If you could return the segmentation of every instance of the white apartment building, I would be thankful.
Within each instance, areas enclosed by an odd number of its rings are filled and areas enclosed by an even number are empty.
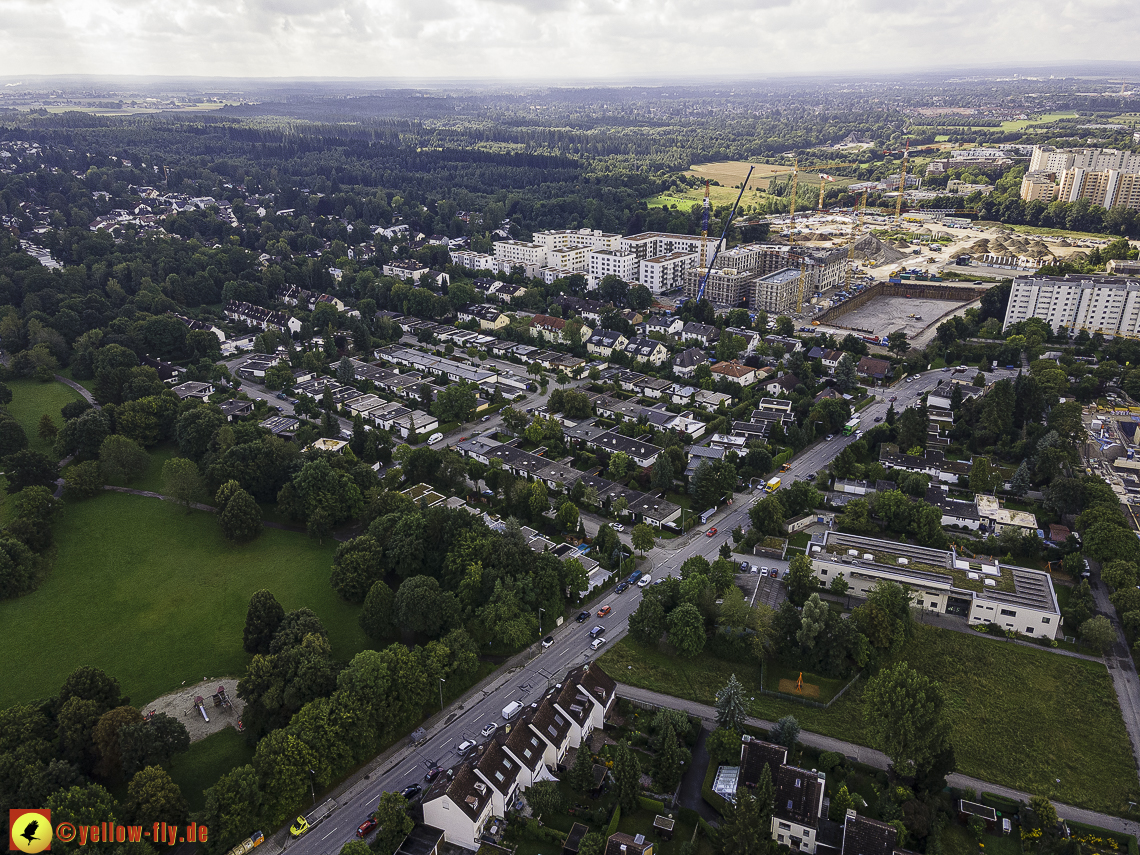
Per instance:
[[[1020,198],[1025,201],[1041,201],[1049,204],[1057,198],[1058,186],[1053,174],[1044,172],[1028,172],[1023,178],[1020,190]]]
[[[585,272],[587,268],[587,253],[591,250],[586,245],[568,245],[561,247],[547,250],[547,266],[579,272]]]
[[[495,270],[495,260],[494,256],[467,249],[450,250],[450,256],[453,264],[473,270]]]
[[[533,237],[533,243],[542,246],[549,252],[571,246],[583,246],[590,250],[615,250],[619,248],[622,240],[621,235],[603,232],[599,230],[582,229],[578,230],[554,230],[535,233]]]
[[[618,250],[605,249],[601,250],[592,250],[587,253],[587,274],[590,281],[596,283],[606,276],[613,275],[628,283],[637,279],[639,272],[638,257],[634,254]]]
[[[951,153],[952,160],[1001,160],[1009,157],[1009,152],[995,148],[970,148],[966,149],[956,150]]]
[[[1140,280],[1135,277],[1079,275],[1063,276],[1030,276],[1014,278],[1003,328],[1032,317],[1044,320],[1056,333],[1063,326],[1072,334],[1084,329],[1091,333],[1100,332],[1106,336],[1137,335],[1140,330]]]
[[[752,283],[751,308],[755,311],[763,310],[773,316],[790,313],[795,309],[799,297],[801,270],[789,267],[754,279]],[[806,292],[809,284],[805,281],[803,286]]]
[[[641,260],[639,267],[639,281],[655,294],[682,287],[684,283],[686,271],[698,265],[699,257],[696,253],[677,250],[663,255]]]
[[[1091,172],[1114,170],[1133,173],[1140,172],[1140,153],[1135,153],[1111,149],[1076,148],[1060,149],[1050,146],[1034,146],[1027,172],[1041,171],[1059,173],[1072,169],[1080,169]]]
[[[516,264],[528,267],[540,268],[547,265],[547,249],[539,244],[513,240],[494,241],[495,260],[501,266],[505,265],[507,269]]]
[[[641,259],[649,259],[661,257],[675,252],[696,253],[699,259],[703,239],[705,247],[706,264],[718,246],[723,250],[725,244],[716,238],[662,233],[641,233],[621,238],[619,249],[624,252],[631,252]]]

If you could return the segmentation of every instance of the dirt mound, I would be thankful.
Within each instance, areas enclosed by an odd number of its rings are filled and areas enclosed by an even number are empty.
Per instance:
[[[856,256],[862,259],[871,266],[877,266],[896,262],[906,257],[906,254],[880,240],[874,234],[867,234],[860,237],[854,244],[854,251]]]

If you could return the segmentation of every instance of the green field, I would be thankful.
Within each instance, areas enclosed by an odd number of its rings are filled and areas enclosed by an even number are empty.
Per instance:
[[[1106,813],[1123,814],[1129,800],[1139,801],[1140,789],[1128,739],[1110,677],[1102,664],[956,632],[920,626],[905,658],[912,666],[942,683],[948,698],[958,772]],[[748,690],[759,686],[759,667],[702,657],[692,662],[639,646],[627,637],[602,657],[603,667],[626,683],[708,704],[733,672]],[[869,745],[860,708],[862,680],[826,711],[757,694],[751,704],[753,715],[770,720],[792,713],[806,730]]]
[[[200,811],[205,807],[204,791],[215,784],[220,777],[233,769],[251,762],[254,750],[234,728],[228,727],[191,745],[187,751],[174,757],[169,770],[172,778],[180,788],[183,795],[188,801],[191,812]]]
[[[242,649],[242,633],[249,596],[258,589],[269,588],[287,611],[306,606],[313,609],[327,627],[335,656],[346,660],[368,645],[356,619],[361,607],[342,602],[330,588],[329,574],[336,543],[327,539],[323,545],[300,534],[268,529],[251,544],[233,545],[223,538],[216,517],[204,512],[187,513],[172,503],[117,493],[109,493],[81,503],[68,505],[56,526],[57,556],[54,567],[38,591],[19,599],[0,602],[0,708],[55,693],[65,677],[78,665],[94,664],[120,680],[124,691],[138,707],[180,686],[182,682],[243,674],[249,657]]]
[[[44,413],[51,415],[57,427],[63,427],[63,418],[59,410],[66,404],[81,398],[78,392],[61,383],[55,382],[44,383],[29,379],[14,379],[6,383],[13,392],[13,400],[7,407],[8,412],[22,425],[28,437],[30,449],[56,459],[52,451],[52,443],[41,440],[38,434],[39,422]]]

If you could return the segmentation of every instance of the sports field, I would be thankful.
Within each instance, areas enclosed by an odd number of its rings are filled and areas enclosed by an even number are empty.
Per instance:
[[[65,508],[55,532],[58,554],[52,571],[38,590],[28,596],[0,603],[0,708],[54,694],[66,676],[78,665],[96,665],[118,679],[135,706],[142,705],[188,681],[243,674],[249,657],[242,649],[242,633],[250,594],[263,587],[272,591],[287,611],[310,606],[327,628],[335,657],[347,659],[368,645],[356,619],[361,607],[342,602],[330,588],[329,575],[336,544],[330,539],[321,544],[301,534],[269,529],[251,544],[233,545],[223,538],[215,515],[199,511],[188,514],[172,503],[118,493],[109,493]]]

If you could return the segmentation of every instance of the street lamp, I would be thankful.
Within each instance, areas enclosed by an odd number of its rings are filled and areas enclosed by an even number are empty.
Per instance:
[[[443,683],[446,682],[445,678],[440,677],[439,680],[440,685],[439,687],[440,691],[441,713],[442,713],[444,709],[442,691]]]
[[[311,793],[313,801],[313,805],[315,808],[315,790],[313,785],[313,781],[315,776],[315,770],[311,769],[309,770],[311,774],[310,783]]]
[[[538,610],[539,611],[540,633],[540,637],[542,634],[542,614],[544,613],[544,609],[540,607]]]

